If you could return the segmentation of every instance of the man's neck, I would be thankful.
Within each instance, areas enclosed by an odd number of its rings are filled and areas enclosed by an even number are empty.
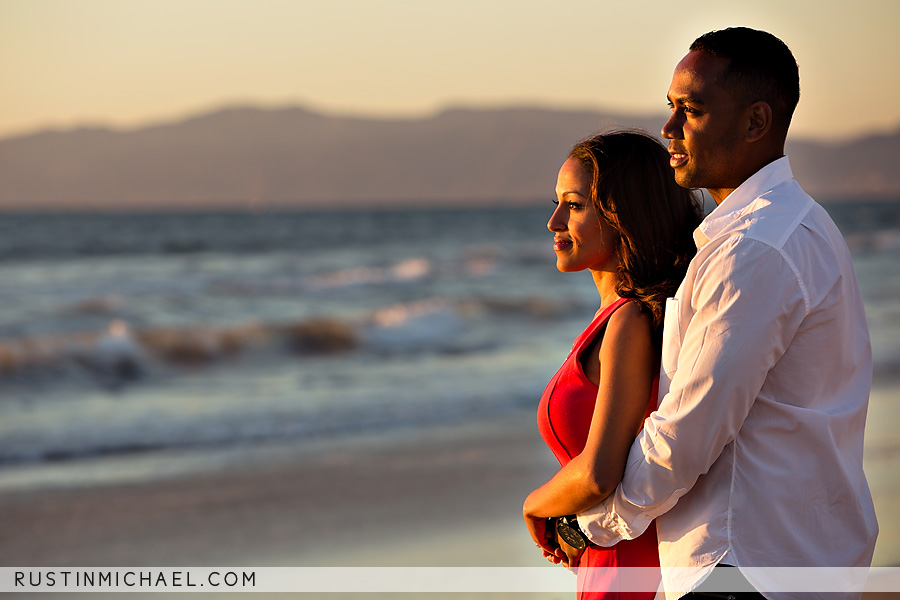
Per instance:
[[[717,189],[707,188],[707,192],[708,192],[715,202],[717,206],[721,204],[736,188],[727,188]]]
[[[762,159],[753,163],[745,172],[745,176],[741,179],[740,183],[732,187],[710,188],[706,188],[708,192],[718,206],[736,189],[748,179],[767,166],[784,156],[783,148],[777,153],[773,153]]]

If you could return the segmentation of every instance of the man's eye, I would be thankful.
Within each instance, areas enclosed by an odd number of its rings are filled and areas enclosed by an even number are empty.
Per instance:
[[[697,112],[697,110],[691,107],[687,106],[686,105],[683,109],[685,113],[694,114],[698,113]]]

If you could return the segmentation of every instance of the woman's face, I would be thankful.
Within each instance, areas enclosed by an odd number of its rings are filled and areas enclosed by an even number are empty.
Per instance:
[[[590,200],[591,171],[574,158],[570,158],[561,166],[556,187],[556,207],[548,223],[548,229],[554,233],[554,248],[557,258],[557,268],[563,272],[573,272],[587,269],[593,271],[614,271],[616,266],[615,253],[617,236],[615,230],[604,220],[600,218],[593,204]]]

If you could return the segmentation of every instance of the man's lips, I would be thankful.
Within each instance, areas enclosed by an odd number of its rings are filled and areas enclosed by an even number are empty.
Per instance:
[[[688,158],[687,154],[671,150],[669,151],[670,157],[670,165],[672,168],[676,168],[686,163]]]

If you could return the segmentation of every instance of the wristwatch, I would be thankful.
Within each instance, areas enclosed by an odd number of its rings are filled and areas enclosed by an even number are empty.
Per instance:
[[[557,534],[567,543],[574,548],[578,550],[584,550],[588,543],[587,538],[578,525],[575,514],[559,517],[556,523]]]

